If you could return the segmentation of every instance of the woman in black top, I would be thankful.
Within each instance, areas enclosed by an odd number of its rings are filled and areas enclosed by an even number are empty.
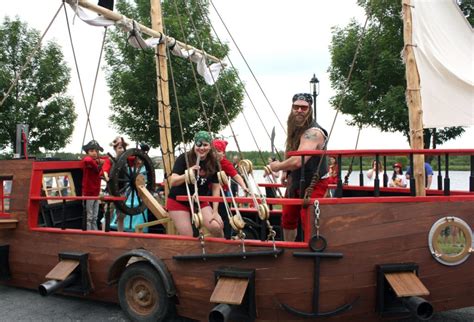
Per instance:
[[[187,195],[185,179],[185,170],[194,171],[197,182],[198,196],[208,196],[212,189],[212,196],[220,196],[220,189],[217,178],[218,164],[215,152],[211,147],[212,137],[208,132],[200,131],[194,136],[194,145],[191,151],[181,154],[176,160],[171,175],[169,179],[171,187],[167,202],[167,206],[169,214],[174,223],[179,235],[193,236],[193,230],[191,224],[191,209],[188,201],[177,201],[176,197],[180,195]],[[218,202],[213,202],[212,209],[208,202],[200,202],[203,220],[203,224],[214,237],[223,237],[223,223],[221,217],[218,212]],[[191,195],[195,193],[195,188],[193,184],[188,186]],[[196,203],[193,208],[198,209]],[[199,164],[196,163],[199,156]],[[187,158],[188,164],[186,163]]]

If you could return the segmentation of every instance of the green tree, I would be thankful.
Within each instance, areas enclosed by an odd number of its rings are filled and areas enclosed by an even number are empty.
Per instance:
[[[360,126],[374,126],[385,132],[401,132],[409,141],[409,130],[408,111],[405,99],[406,82],[405,77],[405,68],[400,53],[403,48],[403,22],[401,18],[401,0],[358,0],[358,4],[364,8],[369,18],[366,33],[362,41],[360,50],[347,92],[340,104],[347,77],[351,64],[363,27],[353,20],[344,28],[334,27],[332,33],[332,42],[330,48],[332,62],[329,70],[332,87],[336,90],[336,95],[331,98],[331,103],[343,113],[352,115],[352,120],[348,124]],[[461,135],[464,131],[461,126],[448,128],[436,129],[435,144],[440,144]],[[424,134],[425,149],[430,147],[432,131],[425,129]]]
[[[55,42],[48,42],[39,49],[22,75],[21,79],[0,108],[0,149],[14,148],[16,136],[16,124],[21,123],[29,125],[29,151],[36,154],[41,147],[47,150],[57,150],[65,146],[69,141],[73,132],[76,116],[72,99],[65,95],[70,78],[70,72],[64,60],[60,47]],[[0,29],[0,87],[3,97],[40,38],[38,31],[31,29],[17,18],[13,20],[6,16]]]
[[[113,30],[106,45],[107,79],[111,94],[113,115],[110,119],[119,132],[127,134],[133,141],[145,141],[156,148],[160,143],[158,123],[155,57],[153,49],[138,50],[128,45],[126,36],[120,31]],[[203,102],[200,102],[198,89],[188,60],[172,56],[168,59],[171,62],[177,94],[173,90],[171,68],[168,69],[170,84],[171,124],[172,139],[175,146],[183,141],[174,97],[178,97],[179,110],[183,124],[184,141],[189,142],[197,131],[208,129],[202,108],[203,103],[212,132],[218,132],[228,124],[227,117],[217,95],[217,87],[206,85],[201,76],[197,76]],[[225,57],[228,51],[228,47],[217,42],[211,35],[211,27],[203,17],[207,16],[207,2],[201,7],[197,2],[180,0],[165,0],[162,5],[165,33],[181,41],[202,49],[217,57]],[[217,84],[230,120],[234,119],[242,109],[243,89],[237,82],[237,74],[227,69],[220,76]],[[116,4],[117,11],[147,26],[151,25],[149,0],[121,1]],[[198,31],[194,29],[185,7],[187,7],[192,16],[192,20]],[[175,1],[180,11],[180,18],[177,17],[174,5]],[[183,24],[185,40],[179,24]]]
[[[474,2],[471,0],[457,0],[457,2],[464,14],[466,18],[471,25],[472,26],[474,26]]]

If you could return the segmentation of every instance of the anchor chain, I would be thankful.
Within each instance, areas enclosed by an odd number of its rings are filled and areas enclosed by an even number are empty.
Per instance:
[[[203,257],[204,256],[206,255],[205,246],[205,242],[204,235],[200,229],[199,233],[199,237],[202,253]],[[205,261],[205,256],[204,259]]]
[[[246,252],[245,243],[246,234],[241,230],[239,230],[238,237],[240,240],[241,241],[242,253],[245,253]],[[246,257],[244,254],[243,258],[245,259]]]
[[[319,202],[320,201],[316,200],[314,202],[314,210],[315,218],[314,223],[316,230],[316,238],[320,239],[319,238],[320,228],[320,213]]]

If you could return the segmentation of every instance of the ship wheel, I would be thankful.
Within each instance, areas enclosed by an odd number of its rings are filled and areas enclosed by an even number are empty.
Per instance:
[[[156,270],[148,263],[144,262],[137,262],[128,266],[120,278],[118,286],[118,295],[121,308],[132,321],[164,321],[168,311],[169,303],[169,299],[166,294],[164,284]]]
[[[136,184],[137,177],[141,175],[145,178],[146,187],[149,191],[153,191],[155,183],[155,176],[153,164],[149,156],[139,149],[128,149],[118,157],[113,166],[111,171],[109,183],[109,192],[114,196],[123,196],[127,199],[123,201],[114,201],[117,208],[124,213],[133,216],[141,213],[147,208],[139,196]]]

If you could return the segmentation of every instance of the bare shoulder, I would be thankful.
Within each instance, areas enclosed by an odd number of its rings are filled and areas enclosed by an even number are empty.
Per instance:
[[[314,141],[317,141],[324,137],[324,135],[322,131],[320,129],[316,128],[308,128],[303,134],[303,139]]]

